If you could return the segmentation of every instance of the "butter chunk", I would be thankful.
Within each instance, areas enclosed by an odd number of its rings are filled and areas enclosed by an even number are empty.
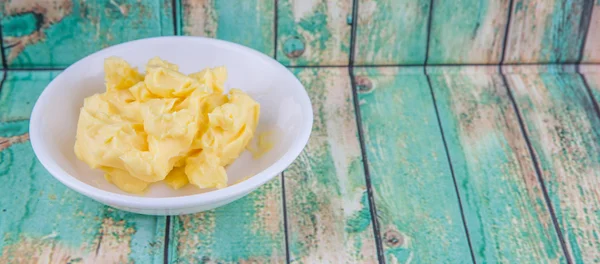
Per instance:
[[[194,79],[179,72],[163,67],[155,67],[148,70],[148,72],[144,79],[147,88],[150,92],[159,96],[168,98],[171,97],[182,97],[190,94],[196,89],[200,87],[200,83]]]
[[[254,134],[259,120],[260,106],[250,96],[238,89],[233,89],[227,94],[222,94],[228,71],[223,67],[210,68],[188,75],[181,73],[178,66],[156,57],[148,61],[144,76],[120,58],[111,57],[105,60],[105,73],[106,91],[86,98],[80,112],[74,149],[76,156],[92,168],[104,170],[106,179],[124,191],[132,193],[143,193],[151,183],[163,181],[173,189],[179,189],[189,184],[202,188],[223,188],[227,186],[228,179],[225,167],[232,163],[247,147]]]
[[[181,188],[188,184],[189,182],[187,175],[185,173],[185,166],[180,166],[182,167],[176,167],[171,170],[171,171],[164,180],[167,185],[176,190]]]
[[[202,151],[197,155],[188,157],[186,161],[185,173],[191,183],[201,188],[223,188],[227,186],[227,175],[224,167],[220,165],[220,159],[218,156],[207,151]]]
[[[149,183],[138,179],[138,178],[132,176],[125,171],[119,169],[107,168],[106,170],[105,177],[108,181],[114,184],[119,188],[124,191],[131,193],[141,194],[146,190],[149,185]]]
[[[105,60],[104,69],[105,73],[105,77],[106,87],[108,91],[115,90],[127,89],[138,82],[143,80],[142,76],[139,72],[123,59],[115,57],[111,57],[106,59]]]

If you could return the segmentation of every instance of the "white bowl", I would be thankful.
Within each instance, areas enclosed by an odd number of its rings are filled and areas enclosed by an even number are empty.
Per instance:
[[[84,58],[67,68],[48,85],[35,104],[30,121],[30,138],[35,154],[43,166],[57,179],[70,188],[99,202],[127,211],[145,214],[166,215],[195,213],[227,204],[246,195],[276,176],[292,163],[306,145],[312,128],[313,114],[310,100],[303,86],[294,75],[278,62],[267,56],[249,48],[226,41],[197,37],[182,37],[178,36],[141,39],[106,48]],[[105,180],[101,171],[91,169],[76,157],[73,150],[79,113],[85,97],[105,91],[103,63],[108,56],[118,56],[142,70],[149,59],[156,56],[179,65],[182,73],[191,73],[207,67],[226,66],[228,72],[227,89],[238,88],[246,92],[261,104],[261,114],[257,131],[272,131],[274,147],[261,158],[254,160],[249,153],[245,153],[227,168],[229,186],[222,189],[201,189],[190,185],[178,190],[172,190],[163,183],[152,184],[144,195],[134,195],[123,192]],[[249,176],[253,177],[235,184],[239,180]]]

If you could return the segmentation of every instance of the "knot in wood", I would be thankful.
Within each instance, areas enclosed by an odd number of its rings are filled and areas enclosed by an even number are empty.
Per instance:
[[[362,76],[357,76],[355,80],[357,88],[359,92],[368,92],[372,90],[373,86],[371,81],[368,77]]]
[[[402,234],[395,230],[389,230],[384,233],[384,241],[387,246],[392,247],[398,247],[403,245],[404,243],[404,238]]]
[[[291,37],[285,41],[283,45],[283,49],[285,54],[288,58],[297,58],[301,56],[305,51],[305,44],[303,40],[298,37]]]

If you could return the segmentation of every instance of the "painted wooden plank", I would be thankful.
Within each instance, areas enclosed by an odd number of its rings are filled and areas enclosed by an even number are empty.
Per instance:
[[[593,6],[592,15],[587,33],[587,36],[583,55],[582,62],[593,63],[600,63],[600,0],[595,0]]]
[[[357,19],[355,59],[355,65],[383,65],[406,64],[424,64],[427,44],[427,27],[430,5],[430,0],[359,0]]]
[[[333,1],[321,0],[300,1],[292,0],[278,0],[277,34],[278,38],[277,59],[285,65],[348,65],[351,29],[351,25],[348,20],[352,13],[352,0],[337,0]]]
[[[29,114],[33,103],[48,82],[55,76],[58,72],[14,72],[10,71],[0,93],[0,104],[2,113],[0,121],[0,177],[3,183],[0,187],[0,219],[0,263],[127,263],[131,262],[144,263],[162,263],[165,231],[165,218],[127,213],[98,203],[69,189],[53,178],[36,159],[28,139]]]
[[[314,113],[314,124],[310,140],[305,150],[295,162],[285,172],[286,205],[287,209],[290,259],[295,263],[377,263],[377,256],[361,152],[358,137],[349,73],[346,68],[306,68],[293,70],[307,89],[313,105]]]
[[[517,117],[496,65],[489,67],[437,67],[428,69],[457,182],[462,201],[473,249],[478,263],[566,263],[565,259],[536,175],[525,140],[522,136]]]
[[[177,216],[172,218],[172,235],[170,239],[170,250],[169,257],[171,263],[284,263],[286,257],[281,182],[281,178],[277,177],[250,194],[228,205],[197,214]]]
[[[581,0],[514,0],[505,57],[505,63],[576,63],[579,59],[584,37],[587,29],[587,20],[584,16],[591,7],[591,1]]]
[[[384,252],[388,263],[467,263],[471,262],[470,252],[459,208],[459,204],[436,116],[430,90],[422,67],[406,68],[356,68],[356,80],[358,85],[367,156],[369,161],[370,177],[373,188]]]
[[[66,0],[33,1],[13,0],[11,1],[2,1],[0,5],[0,13],[3,30],[3,40],[9,66],[14,68],[23,67],[65,67],[85,56],[105,47],[127,41],[141,38],[173,34],[174,29],[171,4],[171,0],[148,1],[122,0],[76,1]]]
[[[579,71],[584,77],[596,102],[600,103],[600,65],[581,65],[578,67],[580,67]]]
[[[600,210],[600,119],[595,111],[591,100],[580,75],[572,69],[563,69],[556,67],[506,67],[508,84],[514,95],[532,145],[542,170],[542,175],[570,254],[576,263],[595,263],[600,262]]]
[[[274,0],[256,0],[234,1],[204,0],[181,0],[182,15],[182,33],[185,35],[202,36],[221,39],[238,43],[260,51],[270,56],[274,56],[275,52],[274,41],[275,36],[274,32],[275,24],[275,9]]]
[[[461,0],[457,1],[433,1],[428,64],[463,64],[467,63],[476,64],[496,64],[500,62],[502,54],[502,46],[508,20],[509,0]]]

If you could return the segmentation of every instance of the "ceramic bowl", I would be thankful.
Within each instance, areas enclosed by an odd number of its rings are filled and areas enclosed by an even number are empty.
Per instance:
[[[304,87],[292,73],[275,60],[255,50],[230,42],[208,38],[175,36],[142,39],[113,46],[99,51],[84,58],[67,68],[47,86],[35,104],[30,121],[30,138],[35,154],[43,166],[58,180],[70,188],[101,203],[130,212],[157,215],[171,215],[195,213],[227,204],[246,195],[275,177],[295,160],[307,143],[312,128],[313,114],[310,100]],[[111,56],[121,57],[142,71],[149,58],[157,56],[178,65],[183,73],[192,73],[207,67],[226,66],[229,75],[225,85],[226,89],[237,88],[246,92],[261,104],[261,114],[257,132],[269,131],[275,147],[258,159],[254,159],[246,152],[227,168],[229,186],[221,189],[202,189],[189,185],[179,190],[174,190],[160,182],[152,184],[146,193],[139,195],[125,193],[104,179],[102,171],[89,168],[87,164],[77,159],[73,150],[79,113],[85,97],[105,91],[103,60]]]

